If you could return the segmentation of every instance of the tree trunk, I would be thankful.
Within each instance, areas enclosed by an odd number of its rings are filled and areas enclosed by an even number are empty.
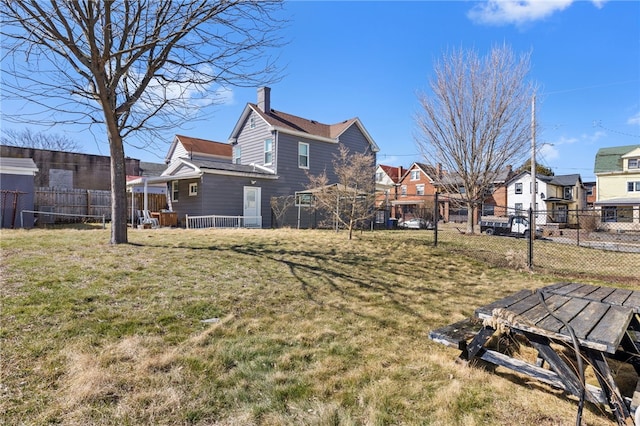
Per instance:
[[[122,137],[117,132],[109,132],[109,139],[111,163],[111,214],[112,218],[111,225],[111,233],[110,244],[124,244],[128,242],[127,231],[127,211],[126,182],[126,167]]]
[[[469,234],[473,234],[474,232],[474,203],[468,201],[467,206],[467,220],[466,233]]]

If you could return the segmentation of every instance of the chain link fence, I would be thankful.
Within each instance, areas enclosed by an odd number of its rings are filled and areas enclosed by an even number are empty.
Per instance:
[[[477,215],[472,218],[473,232],[468,229],[467,221],[469,213],[465,207],[458,201],[443,197],[414,195],[390,202],[384,207],[390,217],[400,217],[400,223],[412,217],[437,218],[433,241],[435,246],[499,266],[569,277],[573,279],[581,277],[608,282],[640,283],[640,219],[638,210],[630,209],[629,214],[613,217],[604,209],[571,210],[562,206],[553,210],[522,211],[496,204],[479,206]],[[527,226],[533,229],[533,222],[537,232],[525,232]],[[513,217],[520,217],[525,220],[514,223]]]

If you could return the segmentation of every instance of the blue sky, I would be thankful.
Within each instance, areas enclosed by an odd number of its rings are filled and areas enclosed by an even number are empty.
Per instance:
[[[380,148],[378,163],[408,166],[414,161],[428,161],[419,155],[415,142],[415,114],[419,112],[416,93],[428,90],[434,62],[450,48],[474,48],[484,56],[493,45],[506,43],[517,53],[531,52],[531,79],[539,85],[537,109],[539,154],[537,160],[560,174],[580,173],[585,181],[594,180],[593,168],[595,154],[600,147],[640,144],[640,2],[636,1],[494,1],[350,2],[336,1],[316,2],[298,1],[285,3],[285,13],[291,20],[283,35],[290,41],[280,52],[280,64],[284,67],[282,80],[271,85],[271,106],[275,109],[330,124],[358,116]],[[231,89],[224,104],[215,106],[208,120],[186,124],[174,132],[211,140],[226,141],[246,103],[256,101],[256,89]],[[107,142],[94,142],[94,136],[74,130],[68,135],[83,143],[86,152],[108,155]],[[147,161],[162,162],[166,151],[142,151],[127,147],[126,155]],[[174,134],[167,134],[163,147],[168,148]],[[53,130],[63,134],[66,128],[60,127]]]

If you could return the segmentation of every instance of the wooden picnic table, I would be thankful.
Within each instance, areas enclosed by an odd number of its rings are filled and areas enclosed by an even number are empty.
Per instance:
[[[635,291],[575,283],[558,283],[534,291],[524,290],[476,309],[475,317],[431,332],[430,339],[461,349],[461,358],[468,361],[477,358],[517,371],[564,390],[576,396],[581,396],[584,388],[584,398],[590,402],[608,404],[620,425],[634,425],[633,412],[640,419],[640,386],[636,387],[633,397],[629,398],[622,395],[615,381],[608,362],[613,359],[631,364],[640,376],[640,291]],[[489,348],[487,344],[498,331],[522,335],[538,351],[538,360],[535,365]],[[600,387],[585,385],[575,370],[558,352],[558,343],[566,347],[577,347],[580,355],[595,371]]]

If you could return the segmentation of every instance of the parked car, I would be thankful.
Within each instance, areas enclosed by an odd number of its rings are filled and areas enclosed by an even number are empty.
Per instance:
[[[433,223],[422,218],[411,218],[406,220],[400,219],[398,222],[398,227],[408,229],[434,229]]]

